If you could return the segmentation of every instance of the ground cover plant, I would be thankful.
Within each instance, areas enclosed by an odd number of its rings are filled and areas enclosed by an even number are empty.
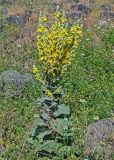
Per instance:
[[[63,101],[66,105],[71,106],[73,114],[72,121],[73,119],[73,127],[75,127],[74,138],[74,151],[76,156],[75,159],[80,160],[87,158],[86,155],[85,139],[84,136],[88,125],[100,119],[112,117],[113,119],[113,106],[114,100],[113,76],[114,72],[113,65],[114,55],[113,57],[114,32],[113,28],[110,23],[108,26],[102,27],[98,25],[88,29],[83,29],[83,37],[79,46],[76,53],[76,61],[75,59],[67,71],[63,76],[63,81],[62,79],[61,85],[65,92],[68,93],[67,96],[62,99],[61,102]],[[31,160],[35,158],[35,153],[37,149],[37,143],[32,146],[28,143],[29,135],[32,125],[34,121],[38,115],[35,109],[37,106],[37,98],[41,93],[41,86],[38,81],[34,87],[30,85],[26,86],[25,87],[22,95],[13,98],[5,97],[1,85],[0,98],[0,160],[16,160],[20,159],[25,160]],[[35,46],[34,42],[30,44],[26,44],[18,48],[13,41],[14,33],[18,38],[20,28],[18,26],[14,26],[10,25],[10,27],[6,26],[4,34],[0,34],[0,73],[10,68],[23,72],[24,71],[28,72],[32,71],[31,61],[36,61],[37,57],[37,49],[32,46]],[[26,61],[30,62],[25,65],[24,62]],[[15,33],[12,31],[15,27]]]

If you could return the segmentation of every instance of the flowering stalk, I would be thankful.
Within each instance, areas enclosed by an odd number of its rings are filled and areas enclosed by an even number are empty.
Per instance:
[[[78,46],[80,37],[82,36],[82,32],[79,25],[75,23],[72,26],[68,25],[68,22],[63,12],[59,10],[57,10],[54,15],[54,19],[53,24],[49,28],[48,21],[46,15],[40,16],[38,29],[37,44],[39,56],[39,59],[42,65],[42,69],[38,71],[38,68],[34,66],[33,68],[33,72],[35,75],[36,79],[38,79],[42,84],[42,95],[40,99],[39,100],[41,115],[36,124],[36,128],[35,133],[32,134],[33,138],[33,139],[37,137],[38,137],[39,143],[39,147],[38,156],[41,157],[45,157],[45,154],[47,154],[47,157],[54,157],[59,157],[60,159],[60,155],[56,154],[60,151],[61,147],[66,147],[66,153],[69,149],[68,147],[69,142],[67,142],[68,139],[72,137],[71,134],[70,129],[71,123],[69,119],[71,113],[69,107],[59,103],[60,98],[64,95],[64,93],[60,85],[59,86],[62,76],[67,69],[70,64],[71,64],[72,60],[75,56],[75,50]],[[43,73],[43,77],[41,79],[41,72]],[[48,147],[46,146],[50,146],[53,148],[49,149]],[[65,155],[63,150],[63,152],[63,158]]]

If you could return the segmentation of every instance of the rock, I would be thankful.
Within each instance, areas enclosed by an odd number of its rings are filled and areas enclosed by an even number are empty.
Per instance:
[[[1,86],[3,91],[6,96],[11,97],[16,96],[21,94],[23,86],[23,79],[20,73],[14,70],[8,70],[4,72],[3,72],[0,77],[1,81]]]
[[[91,12],[91,9],[87,6],[83,4],[75,4],[77,5],[72,5],[71,8],[72,12],[79,13],[79,12],[88,16]]]
[[[26,22],[26,17],[22,15],[20,16],[14,15],[16,16],[10,16],[6,18],[6,22],[18,25],[24,25]]]
[[[81,13],[79,12],[70,12],[72,13],[68,13],[66,14],[67,18],[69,18],[73,20],[76,20],[81,18]]]
[[[0,0],[0,4],[2,4],[2,5],[6,3],[6,4],[11,5],[12,3],[12,1],[10,0]]]
[[[91,9],[85,5],[84,4],[80,4],[77,6],[77,10],[83,13],[84,14],[89,15],[91,11]]]
[[[102,119],[104,120],[100,120],[95,123],[91,124],[87,129],[86,138],[86,143],[88,158],[94,160],[112,160],[112,155],[114,152],[114,120],[110,119]]]
[[[102,16],[103,14],[103,18],[110,19],[114,19],[114,12],[112,10],[112,5],[110,4],[106,4],[108,3],[101,5],[101,9],[103,12]]]
[[[105,11],[111,11],[112,9],[112,8],[111,4],[104,3],[106,4],[101,5],[101,9]]]
[[[22,74],[23,79],[23,83],[26,85],[26,84],[35,85],[35,81],[36,82],[33,74],[29,73],[24,73],[25,74]]]
[[[24,88],[25,87],[27,86],[25,85],[34,86],[36,82],[36,81],[33,75],[34,74],[28,73],[19,73],[18,71],[14,70],[8,70],[6,71],[2,73],[1,72],[0,78],[0,82],[2,90],[5,96],[12,97],[16,96],[21,95]]]
[[[109,14],[110,19],[114,19],[114,12],[112,12],[110,13]]]
[[[5,0],[0,0],[0,4],[4,4],[5,2]]]
[[[103,18],[108,19],[114,19],[114,13],[112,12],[107,12],[107,11],[103,13]]]

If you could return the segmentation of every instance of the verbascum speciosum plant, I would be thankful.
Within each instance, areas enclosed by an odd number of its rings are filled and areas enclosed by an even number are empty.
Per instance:
[[[39,61],[41,65],[39,70],[35,65],[33,68],[33,72],[35,76],[42,84],[42,96],[38,99],[39,109],[39,116],[34,123],[31,135],[32,139],[36,141],[38,145],[37,146],[37,150],[36,159],[40,159],[44,160],[47,159],[58,160],[62,160],[67,159],[71,151],[72,147],[73,138],[72,133],[72,123],[70,120],[71,112],[70,107],[64,104],[60,104],[60,98],[64,97],[64,92],[60,84],[63,74],[67,71],[68,66],[72,63],[72,59],[75,58],[75,53],[82,33],[81,29],[79,25],[75,23],[69,25],[68,21],[65,16],[64,12],[59,9],[58,8],[54,15],[54,19],[51,25],[48,22],[47,15],[40,15],[39,21],[37,42]]]

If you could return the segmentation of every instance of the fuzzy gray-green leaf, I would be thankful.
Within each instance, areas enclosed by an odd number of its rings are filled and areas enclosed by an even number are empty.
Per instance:
[[[52,130],[48,130],[48,131],[43,132],[38,135],[39,143],[42,143],[45,136],[51,134],[52,132]]]
[[[50,153],[55,152],[56,154],[58,150],[62,145],[61,144],[53,140],[49,140],[45,141],[42,145],[41,143],[41,149],[46,151]]]
[[[60,104],[62,105],[58,105],[58,108],[56,112],[55,110],[54,116],[57,117],[63,114],[65,115],[69,115],[70,114],[70,110],[69,106],[65,106],[65,104]]]
[[[71,126],[71,122],[66,119],[58,118],[55,120],[51,120],[50,123],[51,127],[54,131],[59,133],[60,135],[65,136],[67,131],[68,131],[68,127]]]

